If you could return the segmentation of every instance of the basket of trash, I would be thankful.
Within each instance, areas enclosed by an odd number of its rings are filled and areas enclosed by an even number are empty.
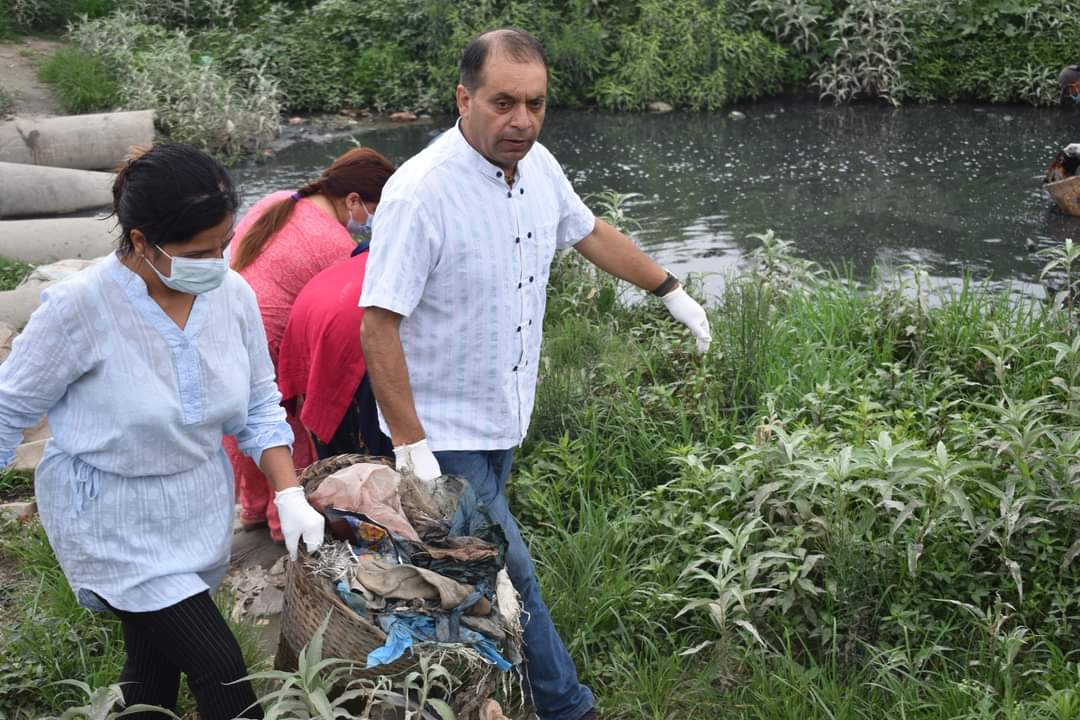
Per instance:
[[[384,459],[352,454],[333,457],[310,466],[300,478],[310,503],[326,516],[329,536],[321,549],[311,554],[302,551],[287,567],[279,647],[275,662],[277,669],[294,670],[300,653],[323,624],[322,656],[356,662],[350,678],[387,679],[392,686],[420,667],[422,658],[443,668],[452,678],[453,693],[446,699],[459,718],[473,718],[498,686],[514,687],[521,656],[520,606],[504,567],[506,539],[463,479],[450,476],[437,480],[434,494],[412,478],[400,476]]]

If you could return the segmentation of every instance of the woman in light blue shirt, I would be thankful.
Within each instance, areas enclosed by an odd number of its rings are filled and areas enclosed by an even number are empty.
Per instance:
[[[234,502],[232,473],[222,447],[222,436],[231,433],[274,483],[285,543],[294,556],[301,534],[311,550],[322,541],[323,517],[307,504],[288,453],[293,438],[283,411],[254,294],[241,277],[227,269],[222,255],[231,238],[237,198],[231,179],[215,160],[188,145],[159,145],[127,161],[113,184],[114,210],[123,234],[118,252],[105,261],[47,290],[0,372],[0,468],[10,463],[22,432],[47,412],[53,433],[36,473],[35,491],[41,519],[58,560],[81,604],[92,610],[112,610],[121,618],[128,657],[121,678],[126,702],[175,708],[181,672],[186,673],[203,720],[262,717],[249,683],[232,683],[247,674],[238,645],[209,596],[228,568]]]

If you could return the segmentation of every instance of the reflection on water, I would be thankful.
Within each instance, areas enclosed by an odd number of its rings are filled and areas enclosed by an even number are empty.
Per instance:
[[[620,115],[560,110],[551,111],[542,136],[581,194],[607,189],[641,195],[630,202],[630,214],[642,224],[636,238],[660,261],[677,272],[725,272],[757,242],[747,236],[770,228],[796,244],[801,254],[826,266],[849,266],[856,277],[867,277],[875,265],[888,273],[910,264],[924,265],[932,277],[957,278],[967,269],[979,278],[1035,283],[1042,262],[1024,249],[1028,237],[1043,247],[1080,234],[1080,219],[1061,215],[1038,187],[1042,170],[1060,146],[1080,139],[1074,112],[1016,107],[913,106],[896,109],[866,105],[839,108],[808,103],[768,102],[745,107],[746,119],[732,120],[725,114]],[[266,192],[305,183],[350,144],[346,141],[292,145],[266,164],[238,169],[246,206]],[[356,138],[400,163],[427,144],[440,127],[418,125],[366,132]]]

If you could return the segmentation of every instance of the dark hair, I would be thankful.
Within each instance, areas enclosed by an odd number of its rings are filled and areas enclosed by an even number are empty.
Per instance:
[[[159,144],[148,148],[139,148],[126,158],[117,169],[113,187],[113,213],[122,231],[119,246],[120,255],[128,255],[134,250],[130,234],[136,228],[155,246],[186,242],[199,233],[220,223],[237,209],[239,200],[232,181],[222,165],[204,152],[186,144]]]
[[[471,92],[482,84],[483,68],[492,47],[497,47],[515,62],[540,62],[547,72],[548,64],[546,53],[541,43],[530,33],[517,27],[510,26],[485,31],[470,41],[463,51],[459,67],[459,83]]]
[[[367,202],[379,202],[384,185],[396,168],[381,154],[370,148],[353,148],[337,158],[332,165],[323,172],[319,179],[299,189],[292,197],[284,199],[267,208],[250,227],[243,237],[238,239],[237,248],[231,259],[232,268],[239,271],[253,263],[265,247],[287,222],[299,198],[320,194],[340,199],[354,192]]]

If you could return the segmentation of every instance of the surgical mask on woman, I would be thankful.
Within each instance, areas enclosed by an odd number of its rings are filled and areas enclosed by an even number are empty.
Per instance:
[[[361,204],[364,208],[367,216],[363,223],[359,223],[352,217],[352,213],[347,208],[348,217],[346,228],[351,234],[368,237],[372,234],[373,214],[367,207],[365,203],[361,202]]]
[[[144,255],[143,257],[161,280],[166,286],[176,291],[196,295],[204,293],[215,289],[221,285],[228,270],[225,258],[194,259],[178,257],[174,258],[159,247],[158,249],[171,260],[171,276],[164,276]]]

